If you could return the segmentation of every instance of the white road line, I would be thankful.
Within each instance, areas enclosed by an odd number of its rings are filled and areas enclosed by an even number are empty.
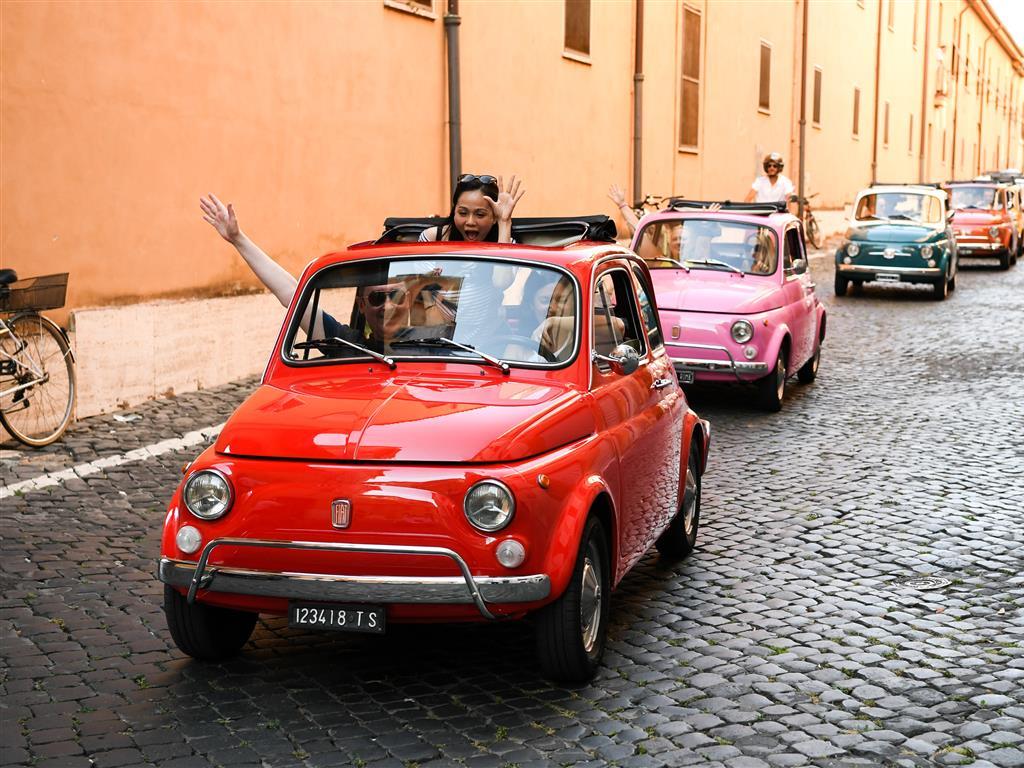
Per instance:
[[[99,459],[60,471],[48,473],[23,481],[0,487],[0,500],[19,493],[24,493],[58,485],[69,479],[85,477],[113,467],[147,459],[200,444],[218,435],[224,426],[224,422],[214,426],[186,433],[180,438],[172,438],[120,454]]]

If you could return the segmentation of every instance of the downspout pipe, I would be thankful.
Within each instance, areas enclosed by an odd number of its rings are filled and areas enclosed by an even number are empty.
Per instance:
[[[633,156],[632,160],[633,170],[633,183],[632,188],[633,200],[637,202],[643,200],[642,178],[642,86],[644,78],[643,65],[644,0],[635,0],[635,49],[633,83]]]
[[[878,7],[876,41],[875,87],[874,100],[874,121],[871,172],[871,185],[875,184],[877,180],[878,136],[879,107],[880,99],[880,74],[882,31],[882,0],[878,0]]]
[[[458,13],[458,0],[447,0],[447,8],[444,19],[447,59],[448,111],[449,139],[449,177],[451,189],[454,190],[457,181],[461,174],[461,100],[458,29],[462,21]]]
[[[957,76],[955,80],[952,145],[950,178],[956,178],[957,140],[958,116],[958,106],[960,89],[960,75],[963,68],[963,53],[961,44],[963,21],[963,14],[971,7],[968,3],[961,10],[958,16],[957,29],[957,50],[954,62],[957,70]],[[965,78],[969,75],[964,71]]]
[[[929,36],[930,30],[930,16],[931,2],[925,2],[926,13],[924,35],[924,59],[922,81],[922,92],[920,122],[919,153],[919,182],[925,182],[926,158],[925,150],[926,130],[927,98],[929,88],[929,66],[930,44]]]
[[[975,174],[981,174],[983,148],[983,135],[982,131],[985,105],[986,94],[990,92],[990,88],[986,84],[987,77],[979,77],[979,85],[978,90],[979,100],[978,143],[978,150],[976,158],[976,167]],[[984,75],[989,76],[988,68],[985,64],[986,60],[987,45],[994,38],[991,32],[986,39],[982,49],[981,60],[979,63],[980,70]]]
[[[800,85],[801,89],[799,127],[799,155],[798,198],[798,215],[802,222],[804,213],[805,185],[805,170],[806,112],[807,80],[808,15],[809,11],[809,0],[802,0],[801,57],[801,70]]]

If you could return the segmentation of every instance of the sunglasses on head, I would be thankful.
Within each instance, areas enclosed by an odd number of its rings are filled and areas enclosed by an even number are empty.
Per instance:
[[[404,300],[406,291],[401,287],[386,289],[378,289],[370,291],[366,297],[367,303],[372,307],[378,308],[384,305],[388,299],[393,304],[399,304]]]
[[[459,185],[477,182],[484,186],[497,184],[497,178],[491,175],[485,175],[465,174],[458,179]]]

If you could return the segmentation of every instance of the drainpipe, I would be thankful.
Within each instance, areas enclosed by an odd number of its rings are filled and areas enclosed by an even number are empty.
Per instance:
[[[461,114],[458,28],[461,22],[458,12],[458,0],[447,0],[447,10],[444,17],[444,24],[447,54],[449,149],[449,177],[452,191],[461,173]]]
[[[963,20],[962,19],[963,15],[971,6],[967,3],[961,10],[958,16],[957,29],[957,50],[956,57],[957,77],[955,81],[952,146],[950,179],[956,177],[957,134],[958,116],[958,106],[960,89],[960,74],[962,70],[963,53],[961,45]],[[964,77],[969,76],[964,71]]]
[[[926,13],[924,36],[924,59],[922,85],[922,93],[920,123],[919,154],[919,182],[923,183],[925,179],[925,156],[926,120],[928,87],[929,61],[930,47],[929,43],[930,21],[930,14],[931,2],[925,1]]]
[[[642,190],[642,84],[644,79],[643,70],[643,40],[644,18],[644,0],[635,0],[635,55],[633,80],[634,88],[633,123],[633,201],[641,201],[644,196]]]
[[[978,141],[978,150],[976,160],[977,167],[975,173],[980,175],[981,171],[983,150],[983,138],[982,131],[986,92],[991,90],[985,87],[985,78],[979,76],[979,84],[978,88],[979,102]],[[991,40],[994,34],[990,33],[985,42],[982,50],[980,66],[984,66],[986,60],[985,56],[988,44]],[[983,74],[989,74],[986,66],[982,71]]]
[[[874,98],[874,121],[871,172],[871,185],[876,184],[877,176],[878,134],[878,128],[880,93],[880,73],[882,30],[882,0],[878,0],[878,10],[876,40],[875,89]]]
[[[801,76],[800,81],[801,87],[799,129],[799,158],[798,195],[798,215],[802,222],[804,211],[805,183],[805,149],[806,127],[806,98],[808,27],[808,16],[809,0],[802,0],[801,61]]]

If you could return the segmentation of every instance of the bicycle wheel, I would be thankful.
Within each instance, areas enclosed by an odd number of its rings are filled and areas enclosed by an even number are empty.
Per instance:
[[[818,225],[816,220],[813,215],[807,215],[806,238],[813,248],[820,248],[819,236],[820,236]]]
[[[14,438],[29,446],[40,447],[52,443],[62,435],[71,421],[76,386],[74,364],[69,346],[62,332],[52,321],[38,314],[31,313],[17,316],[7,323],[11,332],[0,335],[0,357],[7,367],[13,367],[13,376],[5,376],[0,386],[0,422]]]

